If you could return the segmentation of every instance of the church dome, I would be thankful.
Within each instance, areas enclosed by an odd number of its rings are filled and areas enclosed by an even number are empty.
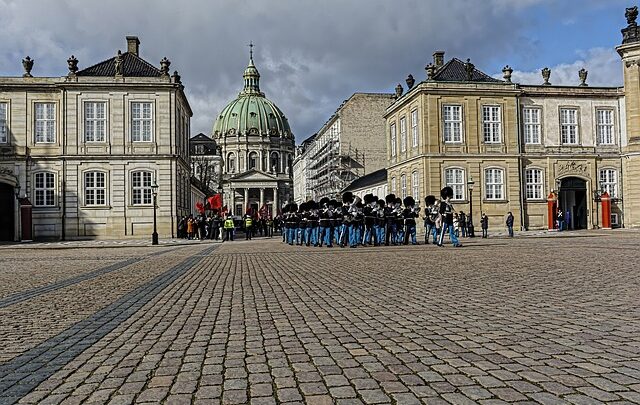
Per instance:
[[[260,74],[255,66],[251,55],[249,63],[243,74],[244,82],[244,87],[236,99],[230,102],[219,114],[214,124],[213,133],[215,138],[238,135],[267,135],[276,137],[280,136],[289,139],[293,138],[289,124],[282,111],[261,92],[259,86]]]

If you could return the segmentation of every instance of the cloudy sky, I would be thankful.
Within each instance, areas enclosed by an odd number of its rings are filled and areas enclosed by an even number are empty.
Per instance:
[[[514,79],[524,83],[541,83],[540,68],[547,66],[552,69],[551,82],[555,84],[578,84],[578,69],[586,67],[591,85],[621,85],[621,61],[613,48],[621,42],[620,28],[625,27],[624,8],[632,5],[632,0],[260,0],[98,0],[0,0],[0,76],[16,76],[22,73],[21,59],[27,55],[35,59],[34,76],[61,76],[66,74],[66,59],[74,53],[82,68],[113,56],[118,49],[126,50],[125,35],[137,35],[141,41],[141,56],[157,66],[164,55],[172,61],[172,68],[180,71],[194,114],[192,121],[193,134],[200,132],[210,134],[214,119],[222,108],[237,95],[242,86],[242,73],[248,61],[248,42],[254,41],[254,59],[261,74],[261,88],[287,115],[298,142],[315,133],[343,101],[355,92],[389,92],[411,72],[418,81],[425,78],[424,66],[431,61],[433,50],[446,50],[446,57],[470,58],[477,68],[497,76],[506,63],[515,68]]]

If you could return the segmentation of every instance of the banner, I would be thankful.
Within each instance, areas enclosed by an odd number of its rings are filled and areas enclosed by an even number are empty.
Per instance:
[[[209,209],[216,210],[222,208],[222,198],[221,194],[216,194],[212,195],[214,196],[208,197],[207,201],[209,206]]]

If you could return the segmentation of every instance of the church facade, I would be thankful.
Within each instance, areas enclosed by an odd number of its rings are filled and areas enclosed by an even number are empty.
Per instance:
[[[248,212],[254,214],[263,209],[270,215],[275,216],[283,205],[293,197],[292,169],[295,140],[287,119],[280,109],[261,92],[259,85],[260,75],[253,61],[253,53],[251,53],[249,64],[243,74],[244,86],[237,98],[229,103],[218,115],[213,128],[213,138],[220,148],[222,157],[222,175],[223,203],[233,215],[240,216]]]
[[[24,74],[20,77],[0,77],[0,209],[3,213],[0,228],[1,240],[150,237],[153,230],[154,198],[152,193],[157,192],[158,232],[161,238],[175,236],[178,217],[189,213],[190,176],[188,142],[192,113],[178,72],[169,73],[170,62],[165,57],[157,67],[139,57],[139,41],[137,37],[127,37],[127,51],[81,70],[78,61],[73,55],[68,60],[68,75],[60,77],[33,77],[34,60],[28,57],[23,60]]]
[[[505,66],[502,80],[484,74],[472,64],[455,58],[445,62],[444,52],[435,52],[433,62],[426,67],[427,79],[415,85],[412,77],[407,79],[407,92],[400,84],[396,89],[397,100],[386,110],[389,190],[401,196],[412,195],[422,201],[427,194],[437,195],[443,186],[454,188],[454,204],[457,210],[469,213],[472,207],[477,226],[481,213],[487,213],[491,227],[504,230],[504,220],[508,212],[514,213],[516,229],[545,229],[554,221],[549,214],[549,201],[553,200],[557,207],[570,214],[570,229],[589,229],[602,227],[601,200],[605,192],[611,199],[611,221],[613,226],[640,227],[640,73],[640,33],[635,22],[634,9],[627,12],[629,26],[623,30],[624,42],[617,49],[623,59],[624,87],[592,87],[587,84],[587,70],[576,71],[576,84],[572,86],[553,86],[551,69],[542,69],[540,85],[522,85],[511,81],[512,68]]]

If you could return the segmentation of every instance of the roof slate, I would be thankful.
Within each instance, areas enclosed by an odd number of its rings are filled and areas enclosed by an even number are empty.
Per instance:
[[[123,76],[128,77],[161,77],[161,71],[149,63],[133,53],[126,52],[122,54],[122,66]],[[78,76],[89,76],[108,77],[115,76],[115,56],[104,61],[76,72]]]
[[[361,188],[370,186],[371,185],[386,181],[387,177],[387,169],[383,168],[356,179],[349,184],[342,192],[350,191]]]
[[[468,81],[464,62],[454,57],[441,67],[434,75],[433,80],[437,81],[456,82],[464,82]],[[494,78],[475,68],[474,67],[471,78],[471,81],[476,82],[487,82],[502,83],[503,81]]]

